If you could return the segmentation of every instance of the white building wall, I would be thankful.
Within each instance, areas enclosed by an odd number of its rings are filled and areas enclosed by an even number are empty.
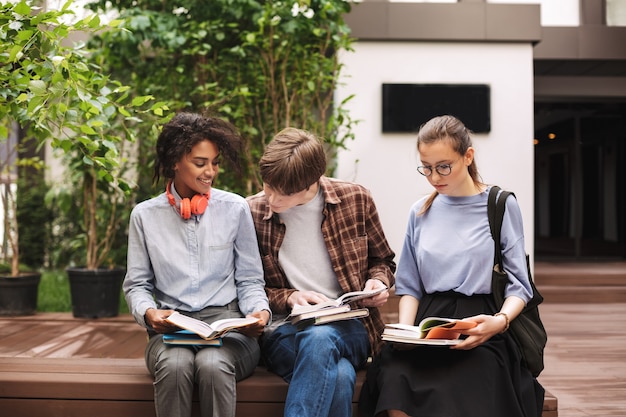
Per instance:
[[[520,204],[524,220],[526,250],[533,254],[534,191],[533,108],[533,57],[531,44],[471,43],[367,42],[359,42],[354,45],[354,52],[342,54],[345,77],[337,92],[338,100],[353,94],[357,95],[348,105],[351,116],[360,121],[354,131],[356,139],[348,144],[349,150],[339,153],[336,177],[360,183],[370,189],[376,202],[389,243],[399,256],[402,245],[409,209],[413,202],[433,191],[428,181],[417,172],[418,158],[414,134],[382,134],[382,83],[474,83],[489,84],[491,88],[491,132],[487,134],[476,134],[473,139],[478,167],[484,181],[514,191]]]

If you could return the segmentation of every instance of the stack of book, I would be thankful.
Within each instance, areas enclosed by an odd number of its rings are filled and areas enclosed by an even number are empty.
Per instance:
[[[325,302],[312,305],[295,305],[292,309],[292,311],[288,318],[291,323],[301,327],[309,325],[318,325],[343,320],[367,317],[370,311],[366,308],[361,308],[353,309],[349,304],[356,301],[372,297],[386,290],[386,287],[381,289],[370,291],[358,291],[346,293],[336,299]]]

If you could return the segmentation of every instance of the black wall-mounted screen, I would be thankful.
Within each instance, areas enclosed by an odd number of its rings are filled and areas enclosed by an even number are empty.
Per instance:
[[[434,117],[446,114],[452,115],[460,119],[472,132],[481,133],[490,132],[490,86],[482,84],[382,84],[382,129],[384,133],[417,132],[422,124]]]

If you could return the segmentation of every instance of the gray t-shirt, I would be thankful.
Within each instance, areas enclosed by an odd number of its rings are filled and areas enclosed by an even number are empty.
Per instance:
[[[278,215],[286,227],[285,237],[279,251],[278,260],[291,286],[295,289],[303,291],[309,290],[319,292],[330,298],[338,298],[342,292],[335,273],[332,267],[330,258],[321,231],[321,226],[323,219],[323,211],[324,199],[320,188],[316,196],[310,201],[305,204],[293,207]]]

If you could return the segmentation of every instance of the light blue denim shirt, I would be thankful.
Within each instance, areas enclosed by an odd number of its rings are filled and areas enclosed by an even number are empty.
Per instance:
[[[223,306],[238,298],[239,307],[244,315],[261,310],[270,310],[264,287],[263,271],[254,228],[248,204],[241,196],[213,188],[205,214],[192,216],[185,221],[168,201],[165,193],[137,205],[131,213],[129,230],[127,272],[123,286],[124,292],[131,312],[138,323],[147,328],[144,317],[147,308],[172,309],[194,312],[210,306]],[[177,202],[181,199],[172,187],[172,192]]]

